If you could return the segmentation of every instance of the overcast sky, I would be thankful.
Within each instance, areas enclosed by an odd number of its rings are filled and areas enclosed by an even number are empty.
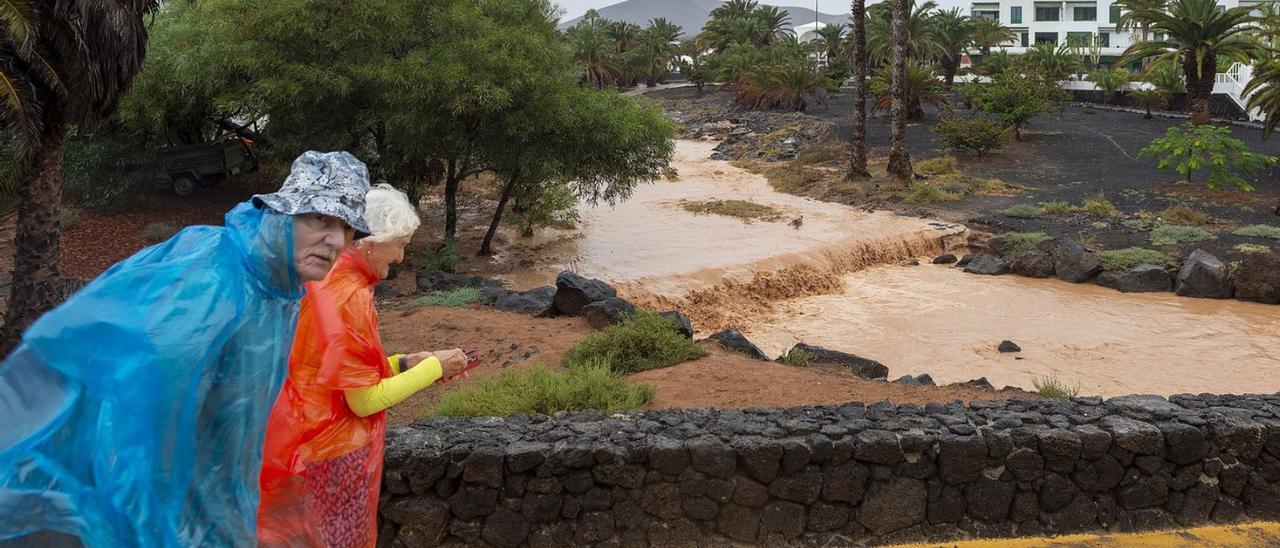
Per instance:
[[[562,19],[566,21],[580,16],[589,9],[597,9],[618,3],[623,0],[552,0],[563,8],[566,12]],[[850,10],[850,0],[816,0],[820,12],[830,14],[847,14]],[[759,0],[765,4],[805,7],[812,9],[815,4],[815,0]],[[952,7],[968,8],[970,0],[934,0],[943,9],[948,9]],[[867,5],[875,3],[881,0],[866,0]]]

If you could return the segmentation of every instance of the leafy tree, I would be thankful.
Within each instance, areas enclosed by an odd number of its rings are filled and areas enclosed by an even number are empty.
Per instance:
[[[1016,40],[1018,36],[1010,29],[1002,25],[997,19],[979,19],[975,21],[974,36],[973,40],[975,47],[979,48],[981,54],[984,59],[991,53],[991,49]]]
[[[906,79],[907,120],[921,120],[924,116],[922,104],[941,105],[947,103],[941,94],[942,86],[931,68],[916,61],[911,61],[907,64]],[[891,91],[892,85],[887,71],[882,71],[873,78],[871,84],[872,92],[879,97],[874,106],[879,110],[887,110],[891,109],[892,97]]]
[[[940,60],[944,75],[944,81],[945,89],[950,90],[953,84],[955,75],[959,68],[962,54],[974,40],[975,30],[974,20],[966,15],[962,15],[958,7],[950,10],[937,12],[932,18],[932,25],[934,29],[935,39],[941,51]]]
[[[1159,40],[1139,42],[1130,47],[1118,63],[1122,65],[1137,59],[1150,59],[1153,66],[1181,61],[1191,117],[1193,123],[1206,124],[1210,122],[1210,100],[1220,59],[1231,61],[1250,62],[1261,52],[1262,45],[1250,35],[1250,24],[1257,20],[1251,13],[1252,6],[1242,6],[1220,11],[1216,0],[1173,0],[1166,7],[1137,7],[1121,16],[1126,24],[1143,25],[1164,38]]]
[[[1103,94],[1103,102],[1107,104],[1111,103],[1116,93],[1124,91],[1131,79],[1131,73],[1126,69],[1118,67],[1114,67],[1109,69],[1098,69],[1090,73],[1090,79]]]
[[[140,68],[147,45],[146,18],[160,3],[154,0],[127,2],[7,2],[0,11],[0,73],[6,84],[0,87],[0,109],[17,157],[2,190],[19,198],[11,292],[4,327],[0,332],[0,350],[7,354],[17,343],[22,331],[65,296],[68,286],[59,276],[60,234],[59,222],[66,136],[72,128],[89,129],[112,115]]]
[[[969,85],[965,93],[971,97],[980,110],[994,115],[1007,127],[1013,128],[1015,139],[1021,140],[1021,128],[1036,116],[1056,110],[1056,101],[1064,100],[1064,93],[1055,80],[1037,72],[1021,71],[1011,69],[992,77],[991,83]]]
[[[681,72],[685,79],[696,86],[700,95],[712,76],[708,62],[706,50],[700,40],[683,40],[676,48],[677,62]]]
[[[1158,138],[1140,152],[1140,157],[1151,156],[1160,158],[1158,168],[1163,169],[1174,169],[1185,177],[1188,183],[1192,183],[1192,173],[1208,167],[1209,173],[1206,183],[1209,189],[1218,190],[1228,185],[1233,185],[1245,192],[1252,192],[1254,188],[1241,174],[1251,174],[1275,165],[1277,161],[1276,157],[1253,152],[1241,141],[1230,136],[1230,128],[1192,122],[1180,127],[1169,128],[1164,137]]]

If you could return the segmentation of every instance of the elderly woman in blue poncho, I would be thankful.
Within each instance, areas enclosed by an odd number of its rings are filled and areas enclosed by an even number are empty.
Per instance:
[[[308,152],[297,159],[279,193],[259,195],[229,211],[223,227],[194,226],[117,264],[30,327],[19,348],[0,365],[0,539],[43,538],[51,532],[73,536],[88,546],[225,546],[254,544],[262,445],[269,412],[284,380],[304,282],[321,280],[352,239],[369,233],[362,215],[369,185],[366,167],[349,154]]]

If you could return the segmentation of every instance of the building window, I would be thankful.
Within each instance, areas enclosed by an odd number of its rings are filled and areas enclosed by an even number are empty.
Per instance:
[[[1020,32],[1020,47],[1028,47],[1028,32]]]
[[[1097,8],[1093,6],[1078,6],[1073,8],[1073,21],[1097,21]]]
[[[1117,4],[1111,4],[1109,12],[1109,19],[1111,23],[1118,23],[1121,16],[1121,7]]]
[[[999,14],[998,10],[972,10],[972,17],[975,19],[982,19],[999,20]]]
[[[1035,21],[1060,21],[1060,7],[1045,7],[1037,6],[1035,9]]]
[[[1090,47],[1092,43],[1092,33],[1086,32],[1068,32],[1066,38],[1066,45],[1074,47]]]
[[[1034,34],[1034,40],[1036,44],[1043,43],[1057,44],[1057,32],[1038,32]]]
[[[1110,47],[1110,32],[1098,32],[1099,42],[1101,47]]]
[[[1022,24],[1022,6],[1012,6],[1010,14],[1010,20],[1011,24]]]

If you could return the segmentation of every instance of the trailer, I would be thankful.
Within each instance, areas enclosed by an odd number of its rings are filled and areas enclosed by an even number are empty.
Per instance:
[[[214,186],[227,177],[253,168],[256,162],[244,138],[232,136],[212,143],[189,145],[180,145],[166,148],[159,151],[159,158],[162,168],[169,179],[172,190],[180,196],[188,196],[194,193],[197,188]]]

